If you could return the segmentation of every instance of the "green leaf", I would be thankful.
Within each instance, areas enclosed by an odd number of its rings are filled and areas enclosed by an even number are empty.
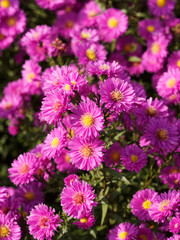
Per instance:
[[[92,229],[91,228],[90,233],[93,237],[93,238],[97,239],[95,231]]]
[[[136,56],[132,56],[128,58],[128,61],[131,62],[141,62],[141,58],[140,58]]]
[[[102,204],[102,212],[101,223],[101,227],[103,224],[108,210],[108,204]]]

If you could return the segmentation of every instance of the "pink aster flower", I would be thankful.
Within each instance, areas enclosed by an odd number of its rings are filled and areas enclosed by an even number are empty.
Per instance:
[[[153,190],[149,189],[146,189],[139,191],[134,194],[130,204],[132,211],[133,214],[139,219],[144,221],[148,220],[148,221],[152,219],[150,218],[149,214],[149,210],[152,204],[155,202],[158,195],[158,193]]]
[[[120,159],[121,158],[122,165],[126,167],[127,170],[132,171],[134,170],[137,174],[147,163],[147,154],[140,148],[136,145],[134,144],[126,146],[123,150],[122,148]]]
[[[85,137],[83,138],[92,137],[98,137],[99,135],[99,131],[102,131],[103,129],[104,120],[102,112],[102,110],[96,105],[97,104],[88,98],[84,98],[81,100],[83,100],[77,107],[76,109],[73,109],[72,120],[72,127],[75,131],[75,135],[76,134],[80,137]]]
[[[96,168],[100,165],[103,160],[103,144],[99,139],[95,139],[91,138],[90,139],[74,137],[70,142],[69,147],[70,151],[69,155],[71,159],[72,164],[74,164],[76,168],[89,171],[90,169],[90,171]]]
[[[85,214],[85,215],[91,212],[93,207],[97,205],[97,201],[96,203],[94,200],[96,196],[90,184],[89,184],[84,181],[74,180],[71,185],[72,186],[67,186],[63,188],[61,195],[61,205],[65,213],[69,216],[71,216],[75,218],[79,218],[83,215],[81,214]]]
[[[19,156],[16,161],[15,159],[11,165],[12,167],[8,169],[9,175],[10,180],[16,185],[21,185],[26,184],[35,180],[34,176],[32,176],[36,173],[37,167],[37,159],[33,154],[29,153],[25,153],[20,155]]]
[[[56,167],[60,172],[64,172],[67,171],[67,173],[71,173],[75,171],[77,169],[73,166],[70,155],[70,151],[69,151],[66,149],[64,149],[59,155],[54,158],[54,162],[55,162],[57,166]]]
[[[176,187],[177,184],[180,185],[180,168],[174,165],[171,165],[167,166],[161,170],[159,177],[162,181],[164,184],[168,184],[168,186],[172,188]]]
[[[35,239],[40,240],[45,240],[43,239],[51,240],[54,235],[54,231],[57,231],[57,227],[61,225],[59,224],[63,221],[59,219],[59,215],[57,214],[53,214],[55,213],[55,209],[53,209],[44,204],[38,204],[40,205],[36,205],[31,211],[30,214],[27,218],[27,223],[29,226],[29,231],[30,233]]]
[[[14,40],[15,38],[15,36],[6,35],[2,34],[1,29],[0,30],[0,50],[3,50],[9,47]]]
[[[173,237],[168,238],[167,240],[180,240],[180,235],[178,234],[174,234]]]
[[[158,119],[152,118],[146,126],[145,130],[145,134],[143,136],[146,140],[150,142],[149,144],[153,146],[153,148],[157,150],[158,151],[161,149],[164,153],[165,154],[174,150],[178,143],[179,139],[177,131],[177,127],[172,124],[170,124],[167,118],[160,118]]]
[[[171,232],[176,234],[176,233],[180,232],[180,217],[173,217],[170,222],[169,224],[169,228]]]
[[[19,8],[19,0],[0,0],[0,15],[1,17],[6,16],[10,16],[14,14]]]
[[[7,197],[8,196],[8,192],[6,187],[0,187],[0,204],[4,202],[4,201]]]
[[[64,127],[57,127],[59,128],[54,128],[47,136],[44,142],[44,146],[43,148],[45,155],[49,158],[54,158],[54,157],[59,155],[64,148],[66,144],[67,136],[67,132],[62,128]]]
[[[171,217],[173,214],[173,209],[174,211],[178,203],[178,193],[174,190],[169,190],[168,193],[161,193],[160,196],[157,197],[156,202],[152,204],[150,209],[149,210],[149,214],[151,219],[156,222],[164,222],[167,216],[168,218]]]
[[[18,10],[15,14],[11,16],[7,16],[3,18],[2,19],[0,23],[0,27],[2,34],[7,35],[13,36],[16,35],[20,34],[25,30],[26,24],[26,16],[23,10]]]
[[[66,186],[71,186],[73,181],[77,180],[78,179],[80,178],[75,174],[72,174],[68,176],[69,177],[64,178],[64,182]]]
[[[93,226],[96,220],[92,213],[88,213],[90,214],[82,214],[82,215],[79,220],[79,221],[72,223],[78,226],[78,228],[84,229],[88,229]]]
[[[108,166],[108,165],[112,166],[114,164],[116,165],[120,163],[120,156],[122,148],[119,143],[115,142],[107,151],[104,155],[105,164]]]
[[[156,86],[159,95],[164,98],[168,99],[172,94],[174,95],[179,93],[180,89],[180,69],[176,68],[171,68],[166,72],[164,72],[164,73],[159,79],[157,83],[157,88]]]
[[[146,39],[148,42],[151,38],[152,40],[152,34],[156,33],[160,31],[163,31],[163,27],[161,21],[158,19],[145,19],[140,21],[139,20],[138,27],[138,31],[141,36],[142,37]]]
[[[13,218],[9,215],[0,214],[0,239],[15,240],[20,240],[21,238],[21,231],[20,227],[14,219],[15,218]]]
[[[172,12],[175,6],[175,1],[173,0],[148,0],[148,7],[151,13],[155,16],[159,17],[164,15],[167,16],[165,15],[170,15]]]
[[[77,1],[73,0],[55,0],[51,1],[43,0],[36,0],[36,3],[42,8],[52,10],[57,10],[64,7],[66,4],[70,4],[70,5],[75,3]]]
[[[139,228],[137,236],[135,239],[138,240],[145,240],[143,239],[150,240],[154,240],[154,233],[149,228],[141,227],[143,228]]]
[[[64,96],[63,91],[58,89],[56,89],[48,93],[46,93],[46,95],[43,99],[41,108],[40,117],[41,121],[45,121],[50,124],[54,123],[55,124],[61,120],[63,112],[64,113],[65,113],[68,107],[69,100],[68,96]]]
[[[135,96],[134,91],[130,83],[129,83],[118,78],[110,78],[106,80],[105,80],[103,84],[100,87],[101,100],[101,104],[104,104],[105,102],[105,107],[111,111],[115,111],[116,113],[120,113],[123,111],[128,111],[132,106],[134,102],[134,98]]]
[[[179,68],[180,70],[180,50],[176,52],[173,52],[168,59],[168,66],[166,67],[171,68]]]
[[[113,229],[110,230],[108,236],[108,240],[133,240],[134,238],[137,234],[138,233],[138,229],[135,225],[128,222],[123,222],[125,223],[122,223],[117,226]]]
[[[128,27],[128,18],[121,10],[113,8],[108,8],[110,9],[105,10],[102,14],[98,16],[98,24],[99,32],[101,40],[102,40],[106,41],[110,43],[113,39],[117,39],[120,36],[125,33]]]
[[[19,204],[23,206],[23,211],[29,213],[30,210],[36,205],[40,203],[44,202],[44,195],[42,191],[40,186],[35,182],[30,183],[25,185],[22,185],[17,189],[15,193],[15,197],[19,202]]]

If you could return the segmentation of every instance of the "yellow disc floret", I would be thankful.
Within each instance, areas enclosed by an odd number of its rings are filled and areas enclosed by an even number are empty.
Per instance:
[[[155,27],[151,25],[147,26],[147,31],[150,32],[154,32],[155,31]]]
[[[86,217],[83,218],[82,219],[81,217],[80,222],[84,224],[88,222],[88,218]]]
[[[92,115],[88,113],[86,114],[84,114],[81,119],[81,122],[83,126],[88,127],[92,127],[94,123],[94,119]]]
[[[131,157],[131,161],[133,162],[137,162],[138,161],[138,157],[136,155],[132,154]]]
[[[172,78],[168,80],[166,84],[167,87],[169,88],[173,88],[174,87],[176,83],[176,79],[174,78]]]
[[[0,228],[0,236],[1,238],[5,238],[9,236],[11,231],[9,227],[6,225],[1,225]]]
[[[14,17],[9,17],[6,21],[7,25],[11,27],[15,26],[16,24],[16,18]]]
[[[96,55],[94,49],[89,48],[88,50],[87,48],[86,55],[87,56],[89,60],[94,61],[96,60]]]
[[[150,200],[147,200],[142,203],[144,204],[142,204],[144,209],[149,209],[150,208],[152,203],[151,202]]]
[[[35,195],[34,192],[26,192],[24,195],[25,198],[29,201],[33,201],[35,199]]]
[[[109,28],[116,28],[118,25],[118,20],[116,18],[112,17],[108,19],[108,24]]]
[[[160,52],[160,45],[157,43],[153,43],[151,47],[151,50],[153,54],[156,54]]]
[[[91,146],[87,145],[85,146],[83,146],[81,150],[83,157],[87,158],[93,155],[93,148]]]
[[[59,144],[59,138],[55,137],[52,141],[51,144],[52,148],[56,148]]]
[[[0,2],[0,6],[3,8],[5,8],[5,9],[10,7],[10,5],[11,5],[9,0],[3,0]]]
[[[119,239],[124,239],[128,236],[128,232],[121,232],[119,235]]]
[[[157,0],[157,6],[161,8],[165,6],[166,4],[166,0]]]

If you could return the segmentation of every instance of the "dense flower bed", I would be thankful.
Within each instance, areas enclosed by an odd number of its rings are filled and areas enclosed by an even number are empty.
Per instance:
[[[0,102],[0,115],[2,126],[0,130],[2,136],[1,143],[2,165],[0,186],[0,240],[38,239],[81,239],[136,240],[180,240],[180,101],[180,2],[173,0],[162,0],[106,1],[56,0],[52,1],[42,0],[29,1],[11,0],[0,0],[0,49],[2,74],[5,85]],[[6,78],[11,81],[5,83]],[[10,145],[6,144],[10,140]]]

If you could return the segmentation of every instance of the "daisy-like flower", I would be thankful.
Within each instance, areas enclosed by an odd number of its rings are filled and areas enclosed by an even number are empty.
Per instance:
[[[133,88],[130,83],[127,82],[117,78],[110,78],[106,80],[105,80],[103,84],[100,87],[101,100],[101,104],[105,104],[105,107],[111,111],[114,111],[118,113],[118,114],[122,112],[123,111],[128,111],[132,106],[134,102],[134,98],[135,96]]]
[[[138,240],[154,240],[154,233],[149,228],[141,227],[143,228],[139,228],[137,236],[135,239]]]
[[[110,8],[106,10],[99,16],[98,17],[98,24],[99,32],[101,40],[108,41],[106,42],[110,42],[114,39],[116,39],[124,33],[125,33],[128,27],[128,17],[120,10],[114,8]]]
[[[173,0],[148,0],[148,7],[151,13],[155,16],[159,17],[164,15],[167,16],[165,15],[170,15],[172,12],[175,6],[175,3],[177,3]]]
[[[177,145],[179,140],[178,136],[177,127],[170,123],[168,119],[166,118],[162,119],[164,118],[155,119],[157,118],[152,118],[146,126],[145,130],[145,134],[143,136],[145,140],[150,142],[148,143],[153,146],[153,148],[157,150],[158,152],[161,148],[165,155],[166,154],[174,150]]]
[[[90,214],[82,214],[82,215],[79,220],[79,221],[72,223],[78,226],[78,228],[84,229],[88,229],[93,226],[96,220],[92,213],[88,213]]]
[[[169,165],[162,169],[160,174],[159,177],[162,181],[165,184],[169,184],[169,187],[174,188],[176,184],[180,184],[180,182],[178,182],[178,178],[180,181],[180,168],[176,167],[178,166],[173,165]]]
[[[173,52],[168,59],[168,68],[179,68],[180,70],[180,50],[176,52]]]
[[[15,159],[11,165],[12,167],[8,169],[9,175],[10,180],[16,185],[21,185],[26,184],[35,180],[34,176],[32,175],[36,174],[37,168],[37,159],[34,154],[29,153],[25,153],[20,155],[19,156],[16,161]]]
[[[56,90],[51,91],[48,93],[46,93],[46,95],[43,100],[42,103],[41,109],[40,116],[41,121],[45,121],[50,124],[54,123],[55,124],[61,120],[62,116],[62,114],[66,112],[68,106],[69,100],[68,96],[66,96],[64,95],[62,90],[58,89],[54,89]]]
[[[141,21],[139,21],[138,26],[138,31],[141,36],[142,37],[146,39],[148,42],[151,38],[152,40],[152,34],[157,33],[159,31],[163,31],[163,27],[161,21],[158,19],[145,19]]]
[[[134,144],[126,146],[123,150],[122,148],[120,159],[121,158],[122,165],[126,167],[127,170],[132,171],[134,170],[136,173],[140,171],[147,163],[147,154],[140,148],[136,145]]]
[[[173,217],[170,222],[169,224],[169,228],[172,233],[176,233],[180,232],[180,217]]]
[[[9,47],[14,40],[15,38],[15,36],[6,35],[2,34],[1,29],[0,30],[0,50],[3,50]]]
[[[89,139],[75,137],[70,141],[69,148],[70,150],[69,155],[71,159],[72,164],[74,164],[76,168],[89,171],[90,170],[92,170],[96,168],[100,165],[103,160],[103,144],[99,139],[87,138]]]
[[[85,137],[83,138],[92,137],[98,137],[99,135],[99,131],[102,131],[103,129],[104,120],[102,112],[102,110],[96,105],[97,104],[88,98],[84,98],[81,100],[83,100],[77,107],[76,109],[73,109],[72,120],[72,127],[75,131],[75,135],[76,134],[80,137]]]
[[[156,202],[152,204],[150,209],[149,210],[149,214],[151,219],[156,222],[164,222],[167,216],[168,218],[171,217],[173,214],[173,209],[174,211],[177,206],[178,202],[178,193],[174,190],[169,190],[168,193],[161,193],[160,196],[157,197]]]
[[[70,4],[70,5],[75,3],[77,1],[73,0],[55,0],[51,1],[43,0],[36,0],[36,3],[42,8],[52,10],[57,10],[62,8],[65,7],[66,4]]]
[[[176,68],[171,68],[166,72],[164,72],[164,73],[159,79],[157,83],[157,88],[156,86],[159,95],[162,97],[167,99],[168,98],[173,94],[178,94],[180,90],[180,69]]]
[[[149,210],[152,204],[156,201],[158,194],[158,193],[153,190],[149,189],[145,189],[140,191],[139,191],[134,194],[130,204],[131,210],[132,208],[132,213],[139,219],[144,221],[148,220],[148,221],[152,219],[150,218],[149,214]]]
[[[66,144],[67,138],[67,133],[64,129],[63,127],[57,127],[59,128],[54,128],[47,136],[44,142],[43,150],[45,154],[48,158],[53,158],[61,153],[64,148]]]
[[[76,174],[72,174],[68,176],[69,177],[64,178],[64,182],[66,186],[71,186],[73,181],[77,179],[79,179],[79,178]]]
[[[70,151],[66,150],[68,149],[63,149],[61,153],[57,156],[54,158],[54,162],[55,162],[57,166],[55,167],[61,172],[65,172],[66,170],[69,174],[70,173],[74,172],[76,168],[72,165],[70,154]]]
[[[35,239],[40,240],[45,240],[43,239],[51,240],[54,235],[54,231],[57,231],[57,227],[61,225],[59,224],[63,221],[59,219],[59,215],[57,214],[53,214],[55,213],[55,209],[53,209],[44,204],[38,204],[40,205],[36,205],[31,211],[30,214],[27,218],[27,223],[29,226],[29,231],[30,233]]]
[[[91,185],[85,182],[85,181],[73,180],[71,186],[67,186],[63,188],[61,195],[61,205],[65,213],[69,216],[71,216],[79,219],[82,215],[83,214],[89,214],[92,210],[93,207],[97,205],[97,202],[94,201],[96,194],[94,194],[94,190],[92,189]]]
[[[20,186],[16,191],[15,193],[15,197],[23,207],[23,211],[29,213],[30,210],[36,205],[40,203],[44,202],[44,196],[40,186],[37,183],[33,182],[28,184]]]
[[[108,236],[108,240],[133,240],[137,234],[138,233],[138,229],[135,225],[128,222],[123,222],[125,223],[122,223],[117,226],[113,229],[110,230]]]
[[[119,143],[115,142],[107,151],[104,155],[105,164],[108,166],[108,165],[112,166],[114,164],[116,165],[120,163],[120,156],[122,148]]]
[[[15,220],[10,215],[0,214],[0,239],[9,240],[20,240],[21,238],[21,230],[19,226]]]
[[[19,8],[19,0],[0,0],[0,15],[1,17],[6,16],[10,16],[14,14]]]

